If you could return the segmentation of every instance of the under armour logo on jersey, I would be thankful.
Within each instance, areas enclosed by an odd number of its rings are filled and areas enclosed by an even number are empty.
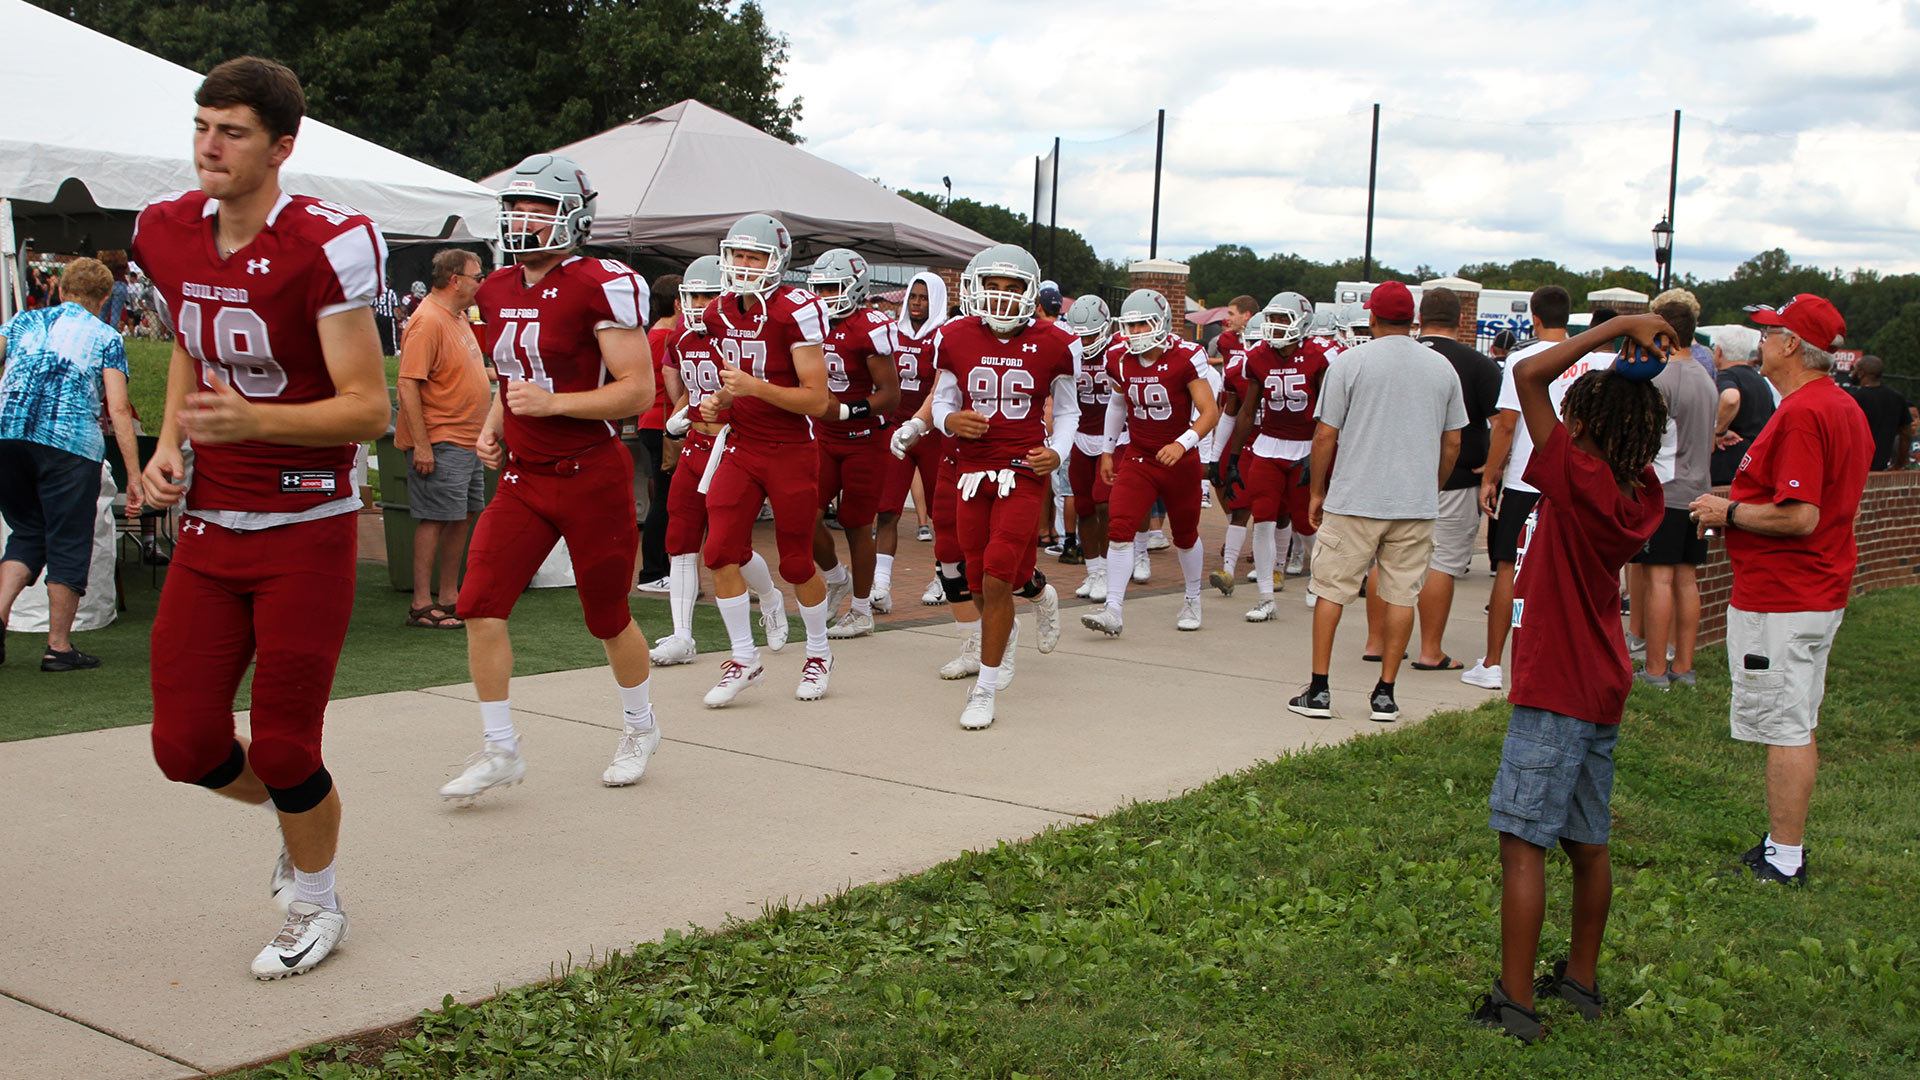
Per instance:
[[[1023,343],[1022,346],[1023,352],[1033,353],[1037,353],[1038,349],[1037,344],[1031,343]]]
[[[270,270],[270,260],[265,258],[247,260],[247,274],[267,274]]]
[[[188,519],[181,527],[181,531],[185,533],[204,534],[205,530],[205,523],[196,519]]]
[[[517,482],[518,477],[516,473],[510,471],[504,474],[503,479],[505,481],[511,483]]]
[[[549,288],[544,290],[542,294],[543,298],[556,298],[558,294],[558,288]]]

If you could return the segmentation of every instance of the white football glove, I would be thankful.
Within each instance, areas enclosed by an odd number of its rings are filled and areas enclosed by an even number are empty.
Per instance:
[[[891,453],[898,459],[904,460],[907,454],[927,432],[930,428],[916,416],[911,418],[895,431],[891,439]]]
[[[668,418],[664,425],[666,435],[676,439],[683,438],[690,430],[692,422],[689,413],[689,407],[683,407]]]

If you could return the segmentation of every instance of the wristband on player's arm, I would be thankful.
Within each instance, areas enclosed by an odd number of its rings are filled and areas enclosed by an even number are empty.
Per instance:
[[[870,400],[862,399],[851,403],[844,402],[839,405],[839,420],[845,421],[870,418],[872,414]]]

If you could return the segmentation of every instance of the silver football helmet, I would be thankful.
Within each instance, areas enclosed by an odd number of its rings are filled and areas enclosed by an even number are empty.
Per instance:
[[[512,170],[505,187],[497,196],[501,204],[501,245],[506,252],[518,254],[568,250],[588,240],[597,197],[581,168],[569,158],[543,153],[529,156]],[[550,213],[507,209],[508,201],[529,198],[554,203]],[[538,232],[550,227],[544,242]]]
[[[781,222],[767,214],[750,214],[739,219],[720,242],[719,260],[724,291],[761,298],[780,285],[792,248],[791,235]],[[739,252],[754,252],[766,255],[765,267],[753,267],[738,263],[735,257]]]
[[[830,317],[836,319],[851,313],[865,301],[868,290],[870,273],[867,260],[857,253],[845,248],[834,248],[820,255],[810,269],[807,280],[809,289],[819,296]]]
[[[1173,336],[1171,308],[1165,297],[1156,291],[1149,289],[1136,289],[1126,297],[1117,320],[1118,328],[1130,353],[1137,355],[1166,346]]]
[[[1249,348],[1253,345],[1262,342],[1264,338],[1264,332],[1265,316],[1264,312],[1255,312],[1249,319],[1243,328],[1240,335],[1243,345]]]
[[[1061,321],[1082,340],[1084,362],[1096,364],[1111,342],[1112,324],[1110,309],[1104,300],[1096,294],[1086,294],[1075,299],[1063,315]]]
[[[1000,333],[1010,333],[1027,324],[1037,311],[1039,286],[1039,266],[1032,255],[1015,244],[999,244],[982,251],[971,260],[962,278],[963,311],[978,317],[991,329]],[[1017,290],[1002,288],[987,289],[984,284],[988,278],[1012,279],[1019,284]]]
[[[679,289],[683,323],[697,332],[705,333],[703,317],[705,306],[723,290],[720,260],[717,256],[707,255],[696,259],[683,274]]]
[[[1362,302],[1350,302],[1344,305],[1339,317],[1340,326],[1343,333],[1342,343],[1349,346],[1372,337],[1370,314]]]
[[[1308,332],[1310,337],[1325,339],[1333,339],[1339,337],[1333,305],[1322,305],[1317,307],[1310,323]]]
[[[1262,313],[1264,317],[1262,331],[1263,339],[1274,348],[1281,349],[1297,344],[1306,337],[1313,315],[1313,305],[1306,297],[1294,291],[1285,291],[1274,295]]]

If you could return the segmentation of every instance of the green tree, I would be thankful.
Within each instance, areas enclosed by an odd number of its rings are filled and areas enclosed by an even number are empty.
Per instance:
[[[42,6],[199,72],[233,56],[251,53],[285,62],[302,78],[313,117],[454,172],[477,178],[509,166],[529,153],[564,145],[685,98],[695,98],[790,142],[802,103],[779,100],[786,43],[751,0],[732,12],[726,0],[525,0],[504,4],[425,0],[308,0],[271,4],[256,0],[34,0]]]
[[[1888,374],[1920,377],[1920,299],[1905,304],[1894,318],[1882,325],[1867,342],[1866,351],[1879,356],[1885,361]]]
[[[1048,266],[1049,236],[1047,228],[1042,226],[1035,241],[1027,216],[995,204],[986,204],[964,198],[954,200],[949,204],[939,196],[903,189],[898,194],[1000,243],[1009,243],[1028,248],[1042,266],[1044,275],[1054,280],[1069,297],[1105,286],[1122,286],[1127,282],[1124,265],[1101,260],[1089,242],[1075,230],[1060,227],[1056,240],[1053,265]]]

